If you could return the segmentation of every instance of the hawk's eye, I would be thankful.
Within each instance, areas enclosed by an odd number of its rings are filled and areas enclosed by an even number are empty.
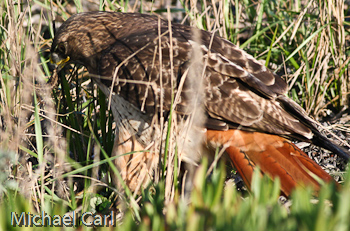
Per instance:
[[[61,44],[58,44],[57,48],[58,52],[63,53],[61,54],[65,54],[65,45],[63,43],[59,43]]]

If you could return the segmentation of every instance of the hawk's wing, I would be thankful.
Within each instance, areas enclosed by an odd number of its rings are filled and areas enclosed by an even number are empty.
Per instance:
[[[283,95],[287,89],[286,83],[272,72],[249,55],[231,43],[217,36],[212,37],[211,33],[199,30],[201,38],[201,48],[203,56],[203,61],[207,61],[203,81],[205,94],[204,103],[208,117],[207,126],[226,130],[229,127],[240,127],[247,130],[255,130],[282,135],[295,135],[312,139],[312,133],[310,129],[313,125],[304,126],[304,123],[312,123],[302,111]],[[146,22],[137,32],[124,33],[112,46],[105,50],[100,60],[98,73],[104,83],[110,85],[113,81],[109,76],[115,76],[115,90],[143,111],[150,113],[159,112],[161,102],[165,111],[170,111],[171,95],[177,93],[177,88],[184,77],[184,82],[176,109],[178,113],[187,114],[191,109],[192,105],[188,96],[192,89],[191,83],[188,79],[187,70],[191,65],[191,58],[194,54],[193,45],[196,38],[193,38],[193,28],[188,27],[177,24],[172,26],[172,42],[170,43],[167,22],[154,19]],[[171,79],[170,44],[173,46],[173,80]],[[285,108],[296,107],[299,113],[293,115]],[[158,33],[158,25],[162,27]],[[162,36],[159,43],[159,33]],[[158,56],[161,49],[161,57]],[[118,68],[115,64],[121,64]]]

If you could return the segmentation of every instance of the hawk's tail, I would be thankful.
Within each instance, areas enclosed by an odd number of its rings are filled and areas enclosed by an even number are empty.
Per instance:
[[[312,140],[312,143],[318,146],[326,149],[338,155],[346,161],[348,162],[350,159],[349,153],[342,148],[338,146],[333,143],[327,138],[321,134],[319,133],[317,134],[316,134]],[[315,134],[315,131],[314,132]]]
[[[248,187],[250,187],[253,173],[254,167],[258,165],[262,172],[273,178],[279,177],[281,182],[281,190],[287,197],[297,185],[312,186],[317,192],[320,187],[320,180],[327,182],[334,181],[332,177],[327,173],[305,153],[289,141],[279,136],[255,132],[249,132],[238,130],[219,131],[207,130],[207,137],[209,144],[216,146],[219,145],[226,147],[226,152],[235,167]]]

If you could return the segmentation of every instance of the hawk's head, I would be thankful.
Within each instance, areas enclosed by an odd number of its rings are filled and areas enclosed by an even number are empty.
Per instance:
[[[80,44],[84,42],[85,39],[82,36],[79,40],[78,36],[81,36],[86,28],[81,26],[84,24],[79,20],[72,20],[75,18],[80,16],[78,15],[74,15],[69,19],[65,22],[62,25],[58,30],[56,34],[51,47],[50,56],[50,61],[57,66],[58,71],[62,69],[67,63],[72,62],[76,63],[80,61],[82,55],[81,48],[77,49]],[[84,50],[88,50],[90,48],[86,47]]]
[[[96,58],[100,53],[103,50],[110,46],[116,39],[114,35],[111,31],[112,26],[111,22],[115,21],[110,18],[112,15],[107,12],[88,12],[74,15],[62,24],[58,30],[52,43],[50,60],[52,63],[57,65],[57,71],[61,70],[67,63],[74,63],[83,65],[88,69],[91,74],[96,68]]]

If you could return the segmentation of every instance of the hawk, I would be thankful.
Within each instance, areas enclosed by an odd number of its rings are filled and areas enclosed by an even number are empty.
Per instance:
[[[217,148],[224,148],[227,155],[245,182],[249,187],[255,166],[259,166],[262,172],[273,178],[277,177],[281,178],[281,191],[288,196],[297,185],[307,185],[319,189],[319,178],[328,182],[334,179],[290,141],[294,139],[309,142],[334,152],[349,161],[348,153],[330,141],[318,131],[316,124],[299,105],[285,96],[287,89],[287,83],[248,54],[230,42],[212,33],[181,24],[172,24],[156,16],[136,13],[102,12],[88,12],[74,15],[64,22],[57,31],[51,47],[51,62],[57,64],[56,73],[69,63],[81,64],[86,67],[90,75],[108,98],[117,125],[116,140],[114,152],[119,153],[149,149],[158,141],[164,141],[168,121],[178,124],[172,131],[179,143],[181,157],[183,161],[197,162],[202,152],[212,152]],[[152,170],[157,167],[158,159],[157,152],[142,152],[117,158],[115,162],[125,181],[132,190],[137,190],[138,185],[149,181]],[[198,150],[195,142],[203,144],[204,149]],[[186,137],[186,133],[192,133],[191,138]],[[53,74],[51,82],[58,76]],[[193,123],[195,128],[188,131]],[[199,118],[204,121],[196,123]]]

